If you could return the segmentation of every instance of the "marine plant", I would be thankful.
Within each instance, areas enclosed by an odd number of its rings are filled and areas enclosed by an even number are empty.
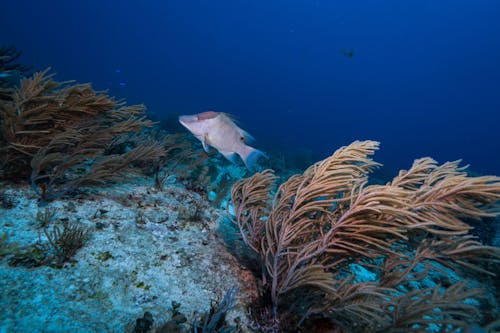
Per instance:
[[[91,234],[91,229],[76,222],[72,222],[67,218],[56,219],[56,210],[51,208],[47,208],[37,213],[36,218],[38,233],[38,238],[35,243],[21,247],[16,247],[9,256],[8,261],[9,265],[13,266],[36,267],[44,265],[59,268],[65,263],[73,261],[73,257],[85,244]],[[46,239],[41,239],[43,234]]]
[[[161,191],[169,177],[174,175],[177,177],[186,177],[186,174],[189,174],[189,170],[196,167],[206,159],[200,154],[200,149],[195,149],[193,142],[185,134],[175,133],[173,134],[167,134],[160,140],[165,150],[165,157],[159,160],[157,164],[154,165],[154,180],[155,188]]]
[[[306,331],[321,323],[336,332],[424,332],[432,326],[443,331],[450,332],[466,327],[468,323],[481,320],[480,312],[470,299],[481,300],[481,290],[470,288],[464,281],[422,288],[423,280],[430,276],[438,275],[447,269],[460,274],[467,270],[479,274],[494,275],[495,268],[500,261],[500,249],[482,244],[470,234],[471,226],[464,222],[468,219],[478,220],[498,215],[497,203],[500,198],[500,178],[492,176],[470,177],[458,161],[439,164],[430,158],[416,159],[409,170],[401,170],[398,175],[385,185],[367,185],[369,173],[380,165],[370,158],[380,145],[373,141],[357,141],[339,149],[331,156],[314,164],[301,174],[294,175],[276,188],[276,175],[269,169],[239,181],[232,188],[231,199],[234,209],[234,220],[246,245],[259,259],[261,285],[259,309],[254,309],[255,319],[260,327],[267,327],[269,332],[296,332],[299,326]],[[354,268],[372,272],[375,277],[362,279],[352,272]]]
[[[83,247],[83,246],[90,236],[90,229],[71,222],[68,220],[62,220],[60,225],[54,225],[50,231],[46,227],[44,230],[45,235],[54,253],[53,257],[55,266],[60,266],[65,262],[70,261],[79,249]]]
[[[238,289],[234,287],[228,289],[222,299],[211,300],[210,309],[206,312],[196,317],[191,324],[189,329],[186,329],[183,324],[187,322],[186,316],[182,313],[180,311],[181,304],[175,301],[172,301],[171,318],[167,321],[161,324],[156,328],[155,332],[160,333],[174,333],[178,332],[205,333],[227,333],[240,332],[239,328],[235,326],[230,326],[226,321],[226,315],[234,306],[235,296],[238,291]],[[141,331],[137,331],[138,323],[143,320],[138,318],[136,326],[136,332],[143,332]],[[146,322],[153,323],[152,318]]]
[[[17,50],[14,46],[4,46],[0,48],[0,100],[10,100],[12,95],[13,89],[18,80],[22,77],[28,75],[32,67],[18,63],[17,61],[21,55],[21,51]]]
[[[36,218],[39,227],[44,234],[52,253],[47,256],[47,263],[59,267],[65,262],[70,261],[79,249],[83,247],[83,246],[90,236],[90,229],[73,222],[70,222],[67,218],[56,220],[56,210],[51,208],[47,208],[38,212]],[[39,236],[39,243],[41,244],[40,234]]]
[[[233,287],[228,289],[224,296],[221,300],[212,301],[209,311],[203,315],[200,321],[196,320],[194,321],[192,331],[194,333],[230,333],[236,331],[236,327],[234,327],[227,325],[225,318],[228,311],[230,311],[234,306],[235,296],[239,289]]]
[[[0,100],[0,166],[3,178],[14,179],[25,179],[29,177],[33,188],[45,201],[57,198],[82,186],[99,185],[122,178],[129,173],[131,164],[141,160],[155,160],[164,155],[163,147],[151,142],[146,142],[122,153],[114,153],[110,150],[115,139],[120,136],[153,125],[144,116],[144,105],[126,106],[123,101],[118,101],[103,92],[95,92],[89,84],[74,84],[70,82],[57,82],[53,80],[54,74],[48,74],[48,69],[21,80],[17,88],[13,90],[9,100]]]

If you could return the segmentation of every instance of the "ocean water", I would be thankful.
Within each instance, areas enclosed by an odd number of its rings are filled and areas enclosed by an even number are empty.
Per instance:
[[[352,1],[164,1],[122,2],[90,0],[83,2],[50,1],[7,1],[2,4],[1,37],[2,44],[13,44],[23,51],[23,61],[39,68],[52,67],[59,79],[93,83],[96,89],[109,89],[113,95],[125,98],[131,103],[145,103],[152,114],[162,117],[170,113],[191,114],[212,110],[233,114],[264,150],[292,150],[297,148],[311,150],[321,158],[356,139],[372,139],[383,143],[377,159],[394,170],[408,168],[414,158],[430,156],[441,162],[460,159],[481,174],[499,174],[500,61],[499,23],[500,4],[495,0],[466,1],[462,0]],[[352,51],[352,57],[344,55]]]
[[[115,168],[113,181],[74,183],[110,154],[127,152],[156,134],[146,131],[137,139],[116,143],[101,156],[89,155],[76,167],[56,177],[57,170],[31,173],[36,168],[31,159],[39,149],[17,137],[27,134],[10,123],[0,81],[0,192],[0,328],[2,332],[393,332],[399,325],[394,303],[383,303],[384,315],[369,307],[383,300],[359,298],[364,310],[347,312],[348,302],[333,306],[336,312],[315,299],[314,287],[285,289],[281,294],[266,286],[273,270],[256,248],[266,248],[265,231],[256,244],[249,240],[253,231],[243,222],[251,215],[249,206],[238,200],[238,182],[268,168],[275,170],[278,184],[358,139],[380,141],[380,150],[365,140],[369,157],[382,164],[368,183],[384,185],[419,158],[430,157],[438,164],[461,160],[460,166],[469,165],[468,176],[500,175],[500,0],[387,0],[381,1],[293,0],[61,1],[3,1],[0,7],[0,47],[11,45],[22,54],[13,62],[31,66],[30,72],[8,71],[0,66],[0,80],[16,80],[50,67],[56,81],[90,82],[94,89],[125,100],[128,105],[145,104],[147,116],[166,134],[181,133],[187,135],[179,149],[186,155],[154,165],[149,161],[132,164],[143,173]],[[415,223],[456,218],[456,227],[415,230],[391,245],[417,263],[419,243],[446,240],[432,249],[445,254],[447,241],[470,245],[460,270],[442,258],[429,265],[423,261],[413,267],[407,281],[392,286],[389,282],[390,251],[379,256],[377,250],[356,261],[357,252],[333,252],[346,257],[334,265],[335,279],[356,285],[372,284],[395,289],[382,291],[406,304],[422,295],[438,294],[444,301],[425,313],[410,313],[416,324],[402,323],[398,332],[498,332],[500,328],[500,287],[498,280],[500,255],[499,178],[483,178],[484,192],[469,194],[466,181],[456,186],[458,194],[438,195],[452,186],[437,175],[425,202],[411,207],[402,193],[391,202],[403,211],[419,214],[428,209],[426,217],[404,216]],[[177,121],[180,115],[196,115],[207,111],[224,112],[255,139],[251,145],[266,154],[254,168],[246,168],[237,157],[234,164],[225,160],[214,142],[208,156],[193,135]],[[343,215],[353,203],[344,198],[351,189],[354,197],[364,192],[360,184],[315,195],[311,204],[328,200],[330,205],[306,214],[311,221],[323,221],[322,214]],[[61,239],[57,240],[71,221],[83,228],[80,246],[72,254],[61,257]],[[279,202],[262,209],[254,222],[276,221]],[[287,257],[310,239],[299,238],[278,258]],[[310,233],[321,238],[334,228],[328,226]],[[371,323],[353,324],[367,313],[373,314]],[[448,164],[451,175],[464,177],[454,164]],[[486,246],[476,250],[465,234]],[[266,202],[277,190],[269,186],[269,193],[257,202]],[[482,287],[483,297],[463,291]],[[384,215],[386,228],[397,218]],[[485,264],[469,259],[476,256],[488,258]],[[306,259],[293,269],[314,264]],[[360,160],[351,163],[361,169],[366,161]],[[36,121],[22,130],[36,130]],[[225,320],[209,322],[216,314]],[[385,242],[397,232],[381,237]],[[460,312],[448,304],[460,304]],[[297,208],[284,205],[286,212]],[[435,207],[426,201],[435,198]]]

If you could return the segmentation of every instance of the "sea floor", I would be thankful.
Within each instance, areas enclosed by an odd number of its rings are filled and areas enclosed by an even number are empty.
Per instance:
[[[147,179],[135,181],[97,190],[90,189],[73,198],[54,201],[44,206],[38,204],[38,198],[28,186],[0,184],[12,205],[0,208],[0,234],[3,238],[0,263],[0,332],[133,332],[136,320],[148,312],[152,314],[155,328],[160,326],[172,318],[172,302],[181,304],[178,309],[188,320],[179,326],[187,329],[201,314],[210,309],[211,302],[221,298],[229,288],[238,288],[234,308],[228,313],[227,322],[239,326],[245,331],[246,313],[245,306],[254,296],[255,287],[252,274],[243,268],[231,254],[217,230],[221,224],[229,222],[224,211],[214,208],[198,194],[187,190],[180,183],[172,182],[161,191],[156,190]],[[47,244],[48,240],[37,221],[37,214],[48,210],[55,212],[54,225],[66,220],[88,228],[91,235],[71,261],[65,263],[60,267],[20,265],[9,265],[14,254],[30,249],[35,243]]]
[[[211,191],[207,194],[186,188],[183,182],[170,177],[162,190],[156,189],[151,178],[139,177],[129,181],[102,188],[85,188],[69,197],[43,204],[27,184],[0,183],[0,276],[0,333],[15,332],[147,332],[136,330],[138,320],[148,313],[153,316],[152,332],[190,332],[193,322],[201,319],[216,301],[222,299],[228,290],[237,289],[234,306],[227,314],[226,323],[239,328],[238,332],[253,332],[248,313],[249,306],[257,297],[257,283],[253,275],[233,254],[238,253],[239,236],[227,215],[226,202],[220,202]],[[65,223],[84,228],[89,231],[89,237],[72,258],[61,265],[40,258],[42,252],[50,250],[50,239],[56,229]],[[437,272],[431,272],[422,281],[409,283],[410,290],[421,290],[445,283],[455,283],[464,279],[451,269],[436,264]],[[469,273],[470,287],[484,289],[489,309],[480,309],[491,316],[499,316],[497,289]],[[351,264],[348,273],[357,282],[377,281],[376,273],[363,266]],[[42,226],[43,214],[53,215],[49,226]],[[166,323],[173,324],[169,329],[160,330]],[[481,305],[473,302],[474,308]]]

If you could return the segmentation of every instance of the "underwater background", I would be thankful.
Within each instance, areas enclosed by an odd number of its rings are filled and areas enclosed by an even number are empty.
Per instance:
[[[355,139],[374,139],[383,144],[377,158],[392,171],[409,167],[409,161],[422,156],[430,156],[440,161],[461,159],[478,173],[500,174],[500,119],[500,3],[495,0],[468,1],[464,0],[352,1],[317,0],[227,1],[93,1],[71,2],[54,0],[46,2],[34,1],[6,1],[2,4],[1,43],[14,45],[23,52],[22,61],[41,69],[51,66],[59,79],[93,83],[95,89],[109,89],[112,95],[125,98],[130,104],[145,103],[150,113],[162,118],[169,114],[192,114],[210,110],[233,114],[257,140],[257,144],[263,151],[308,150],[322,158]]]
[[[237,333],[500,333],[500,2],[495,0],[461,1],[402,0],[137,1],[3,1],[0,8],[0,333],[21,332]]]

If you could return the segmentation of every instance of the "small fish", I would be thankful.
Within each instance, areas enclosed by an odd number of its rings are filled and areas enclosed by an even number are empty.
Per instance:
[[[21,73],[17,70],[7,70],[9,71],[4,71],[0,72],[0,80],[7,82],[12,85],[17,85],[21,79]]]
[[[5,71],[1,71],[0,74],[0,78],[8,78],[15,77],[19,75],[19,72],[16,70],[7,70]]]
[[[349,58],[352,58],[354,55],[354,50],[346,51],[348,50],[342,49],[338,51],[340,52],[340,53],[345,56]]]
[[[213,147],[217,150],[231,162],[236,163],[236,155],[239,155],[247,167],[251,168],[260,156],[266,157],[264,153],[245,144],[253,139],[248,133],[237,126],[234,122],[227,114],[213,111],[208,111],[195,115],[185,115],[179,117],[179,122],[185,127],[197,138],[201,141],[205,151],[208,152],[209,146]]]

